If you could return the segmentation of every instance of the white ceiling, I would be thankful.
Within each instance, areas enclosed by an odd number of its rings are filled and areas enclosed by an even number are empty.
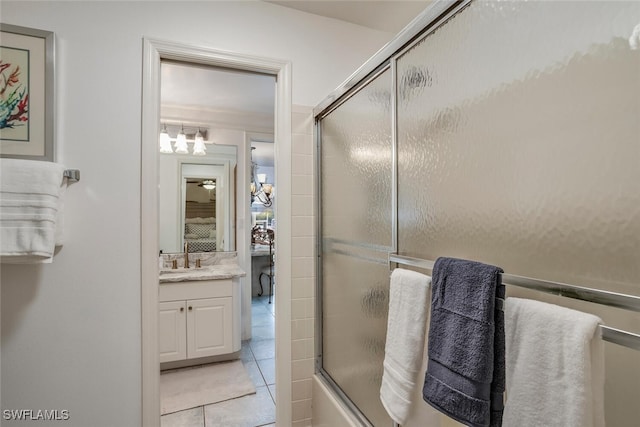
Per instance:
[[[267,2],[313,14],[341,20],[373,29],[395,34],[402,30],[406,25],[429,5],[433,1],[419,0],[380,0],[368,1],[364,0],[352,1],[322,0],[291,0],[281,1],[263,0]]]
[[[161,105],[166,106],[178,106],[188,108],[199,108],[214,111],[230,110],[236,112],[243,112],[267,114],[273,114],[275,99],[275,77],[266,75],[219,68],[174,62],[162,61],[161,68]]]
[[[185,64],[177,62],[163,61],[161,65],[161,114],[164,121],[177,122],[176,110],[182,115],[192,113],[192,124],[205,123],[229,123],[246,128],[247,123],[238,123],[249,120],[249,126],[254,126],[259,122],[272,127],[274,119],[275,91],[275,77],[259,74],[192,64]],[[362,1],[312,0],[310,1],[267,1],[270,3],[314,14],[345,21],[370,28],[391,33],[390,39],[431,3],[423,0],[374,1]],[[273,158],[265,157],[265,146],[254,151],[254,160],[263,165],[273,165]]]

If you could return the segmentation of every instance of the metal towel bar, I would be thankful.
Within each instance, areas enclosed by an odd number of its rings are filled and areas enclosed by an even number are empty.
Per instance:
[[[596,289],[537,279],[503,273],[502,280],[503,284],[527,288],[556,295],[567,297],[637,312],[640,312],[640,297],[631,295],[617,293]],[[603,325],[601,325],[602,338],[607,341],[640,351],[640,335],[630,332]],[[394,254],[389,254],[389,264],[394,263],[422,269],[432,270],[434,266],[434,261],[426,260]]]
[[[67,179],[71,182],[78,182],[80,179],[80,171],[77,169],[68,169],[64,171],[63,176],[64,177],[69,178]]]

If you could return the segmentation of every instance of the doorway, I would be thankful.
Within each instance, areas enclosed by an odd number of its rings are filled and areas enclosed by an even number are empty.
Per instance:
[[[142,344],[142,366],[143,376],[142,387],[143,425],[159,425],[159,383],[157,297],[158,283],[158,190],[158,136],[160,132],[160,60],[176,61],[270,75],[276,77],[276,117],[274,129],[275,141],[275,171],[284,189],[290,185],[291,110],[290,63],[281,61],[252,57],[152,40],[145,40],[143,88],[142,170],[141,183],[142,202],[141,269]],[[274,359],[275,378],[278,385],[276,391],[278,404],[276,412],[277,424],[289,425],[291,416],[291,398],[290,357]],[[284,220],[279,225],[278,232],[281,242],[278,247],[277,268],[281,273],[278,278],[280,302],[290,298],[290,225]],[[251,219],[248,200],[244,205],[238,199],[237,212],[237,251],[243,265],[247,265],[249,254]],[[291,335],[290,320],[292,315],[285,304],[277,304],[275,310],[275,353],[289,354]],[[251,328],[251,295],[245,283],[243,287],[242,310],[244,318],[249,317],[249,322],[243,321],[243,338],[247,336],[247,330]],[[279,191],[278,218],[290,217],[291,195],[286,191]],[[243,143],[238,149],[239,164],[250,165],[250,149]],[[237,173],[237,188],[249,189],[249,174]]]
[[[246,176],[247,165],[237,161],[237,151],[246,141],[246,133],[261,130],[273,133],[275,94],[275,76],[187,62],[161,59],[160,110],[161,137],[170,142],[160,147],[159,175],[161,239],[159,250],[165,253],[188,252],[191,259],[227,257],[230,250],[235,252],[235,241],[229,246],[228,231],[236,228],[236,206],[244,212],[248,196],[246,187],[229,185],[237,175]],[[186,303],[189,310],[177,311],[192,292],[187,283],[177,287],[170,283],[160,282],[160,381],[161,427],[169,427],[187,424],[193,427],[208,425],[267,425],[275,422],[275,326],[274,311],[265,311],[262,294],[253,291],[262,280],[264,266],[253,262],[265,258],[255,251],[252,228],[250,251],[251,264],[245,264],[246,253],[241,253],[237,263],[247,276],[234,279],[233,287],[251,288],[251,294],[227,294],[230,313],[224,313],[217,289],[225,285],[223,281],[198,282],[198,287],[220,285]],[[266,151],[258,165],[254,160],[252,145],[250,166],[251,210],[268,207],[273,217],[273,136]],[[180,246],[172,250],[165,246],[162,238],[166,233],[179,235]],[[240,299],[251,300],[251,311],[242,313]],[[188,312],[196,303],[203,305],[197,317]],[[240,336],[242,321],[252,334]],[[177,177],[181,182],[178,198],[173,183]],[[240,323],[223,321],[225,316],[242,319]],[[183,341],[187,343],[187,352],[176,351]],[[179,220],[172,219],[178,199]],[[196,352],[193,347],[198,339],[203,348]],[[198,150],[196,131],[203,142]],[[272,284],[269,280],[269,301],[271,305]],[[177,293],[166,294],[169,287]],[[231,324],[227,330],[220,323]],[[182,147],[179,135],[184,135]]]

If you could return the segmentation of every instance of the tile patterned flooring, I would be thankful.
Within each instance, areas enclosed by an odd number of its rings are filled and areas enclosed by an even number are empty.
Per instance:
[[[161,427],[240,427],[275,426],[275,297],[272,304],[268,304],[268,298],[265,294],[263,297],[254,297],[252,301],[252,340],[243,341],[240,357],[246,369],[256,388],[256,394],[245,396],[239,398],[161,416]]]

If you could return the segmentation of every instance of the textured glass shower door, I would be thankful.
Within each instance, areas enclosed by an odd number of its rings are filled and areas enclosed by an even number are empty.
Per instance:
[[[397,58],[398,94],[398,157],[399,249],[403,254],[434,260],[440,256],[456,256],[500,265],[509,273],[601,288],[603,283],[616,284],[616,291],[634,293],[640,280],[640,49],[629,40],[635,26],[640,26],[640,5],[636,2],[511,2],[475,1]]]
[[[397,58],[398,249],[401,254],[431,260],[446,256],[477,260],[502,267],[508,273],[640,296],[640,57],[640,3],[605,1],[582,2],[508,1],[474,1]],[[605,397],[607,426],[630,425],[640,417],[638,394],[640,390],[640,359],[635,351],[607,343]],[[639,314],[506,286],[510,295],[541,300],[599,315],[607,325],[635,332],[640,324]]]
[[[366,84],[352,96],[321,119],[320,125],[321,137],[320,153],[321,165],[321,232],[322,256],[321,266],[322,288],[322,369],[374,426],[390,426],[391,421],[380,402],[379,397],[386,330],[389,280],[388,253],[393,250],[392,225],[392,169],[391,73],[388,68]]]

